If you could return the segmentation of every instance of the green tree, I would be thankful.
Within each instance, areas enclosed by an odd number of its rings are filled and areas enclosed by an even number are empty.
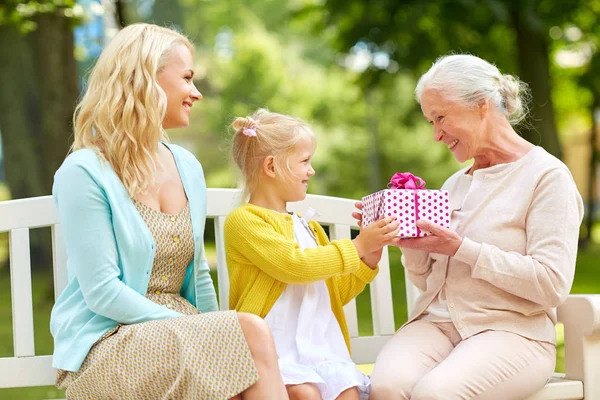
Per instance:
[[[533,97],[530,124],[521,126],[519,131],[527,139],[536,144],[540,144],[552,153],[560,157],[561,151],[557,133],[551,91],[549,48],[551,40],[548,34],[549,28],[569,18],[580,6],[582,1],[557,2],[549,0],[487,0],[479,2],[468,0],[440,0],[424,2],[413,0],[398,1],[390,0],[327,0],[324,5],[326,11],[325,26],[333,27],[337,33],[337,45],[340,50],[347,51],[359,41],[367,43],[374,52],[385,52],[403,69],[419,75],[439,56],[453,51],[473,53],[495,63],[503,70],[515,73],[530,86]],[[365,73],[364,79],[369,82],[376,81],[385,71],[372,68]]]
[[[0,85],[0,131],[2,135],[6,178],[12,199],[50,194],[54,174],[66,156],[69,147],[72,129],[71,124],[72,113],[79,93],[74,52],[73,26],[78,20],[74,12],[74,1],[7,1],[0,8]],[[32,235],[33,264],[38,265],[49,260],[49,246],[37,235]]]

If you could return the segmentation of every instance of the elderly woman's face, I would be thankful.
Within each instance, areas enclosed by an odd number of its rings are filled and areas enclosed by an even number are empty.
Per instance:
[[[447,99],[443,94],[438,91],[429,89],[423,92],[421,99],[421,105],[422,111],[426,119],[432,124],[434,132],[434,139],[445,144],[459,162],[463,162],[475,157],[480,137],[480,133],[482,126],[482,116],[479,108],[468,108]]]

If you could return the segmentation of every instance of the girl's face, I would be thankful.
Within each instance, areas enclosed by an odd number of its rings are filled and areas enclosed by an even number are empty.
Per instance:
[[[158,73],[157,78],[158,83],[165,93],[167,97],[167,107],[165,116],[163,122],[163,129],[187,127],[189,124],[190,111],[193,104],[196,100],[200,100],[202,96],[195,86],[193,79],[194,74],[192,56],[188,48],[178,43],[171,51],[169,63]]]
[[[305,199],[309,180],[315,173],[311,164],[311,160],[314,153],[314,145],[312,139],[308,137],[303,137],[294,147],[289,157],[288,162],[290,170],[288,175],[280,174],[280,178],[279,192],[286,202],[293,202],[300,201]]]

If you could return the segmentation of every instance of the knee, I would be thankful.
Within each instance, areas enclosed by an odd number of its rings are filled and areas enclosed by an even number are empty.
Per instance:
[[[401,383],[396,382],[389,380],[372,380],[371,383],[369,399],[372,400],[392,400],[409,399],[409,392],[403,388]]]
[[[452,381],[424,378],[423,380],[419,381],[412,392],[411,400],[444,400],[456,398],[456,388],[453,386]]]
[[[246,339],[246,341],[256,361],[256,358],[261,358],[270,359],[276,356],[275,346],[272,337],[268,324],[263,319],[256,315],[248,313],[240,313],[237,314],[240,325]]]
[[[315,385],[311,384],[302,384],[296,385],[287,386],[287,390],[290,400],[321,400],[321,394],[319,390]]]
[[[369,399],[374,400],[390,400],[409,399],[411,390],[414,385],[415,378],[407,371],[397,371],[389,365],[384,366],[381,362],[379,365],[376,361],[373,372],[370,378],[371,380],[370,395]]]
[[[254,337],[255,336],[258,338],[271,337],[271,333],[267,323],[266,324],[265,320],[254,314],[246,313],[242,312],[238,312],[237,314],[240,325],[245,335]]]

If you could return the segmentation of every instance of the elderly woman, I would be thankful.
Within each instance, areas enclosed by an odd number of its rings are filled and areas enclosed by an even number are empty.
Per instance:
[[[390,339],[377,358],[372,376],[372,399],[524,399],[544,386],[555,367],[555,340],[556,308],[567,298],[574,276],[579,228],[583,213],[582,201],[568,168],[558,159],[519,136],[512,127],[526,115],[525,100],[526,86],[516,78],[501,73],[494,65],[472,55],[451,55],[440,58],[419,80],[415,92],[425,117],[433,126],[434,140],[447,146],[459,163],[474,159],[472,164],[451,176],[442,187],[450,192],[451,230],[422,221],[419,228],[432,232],[430,237],[397,240],[403,254],[402,261],[409,279],[421,292],[409,321]]]

